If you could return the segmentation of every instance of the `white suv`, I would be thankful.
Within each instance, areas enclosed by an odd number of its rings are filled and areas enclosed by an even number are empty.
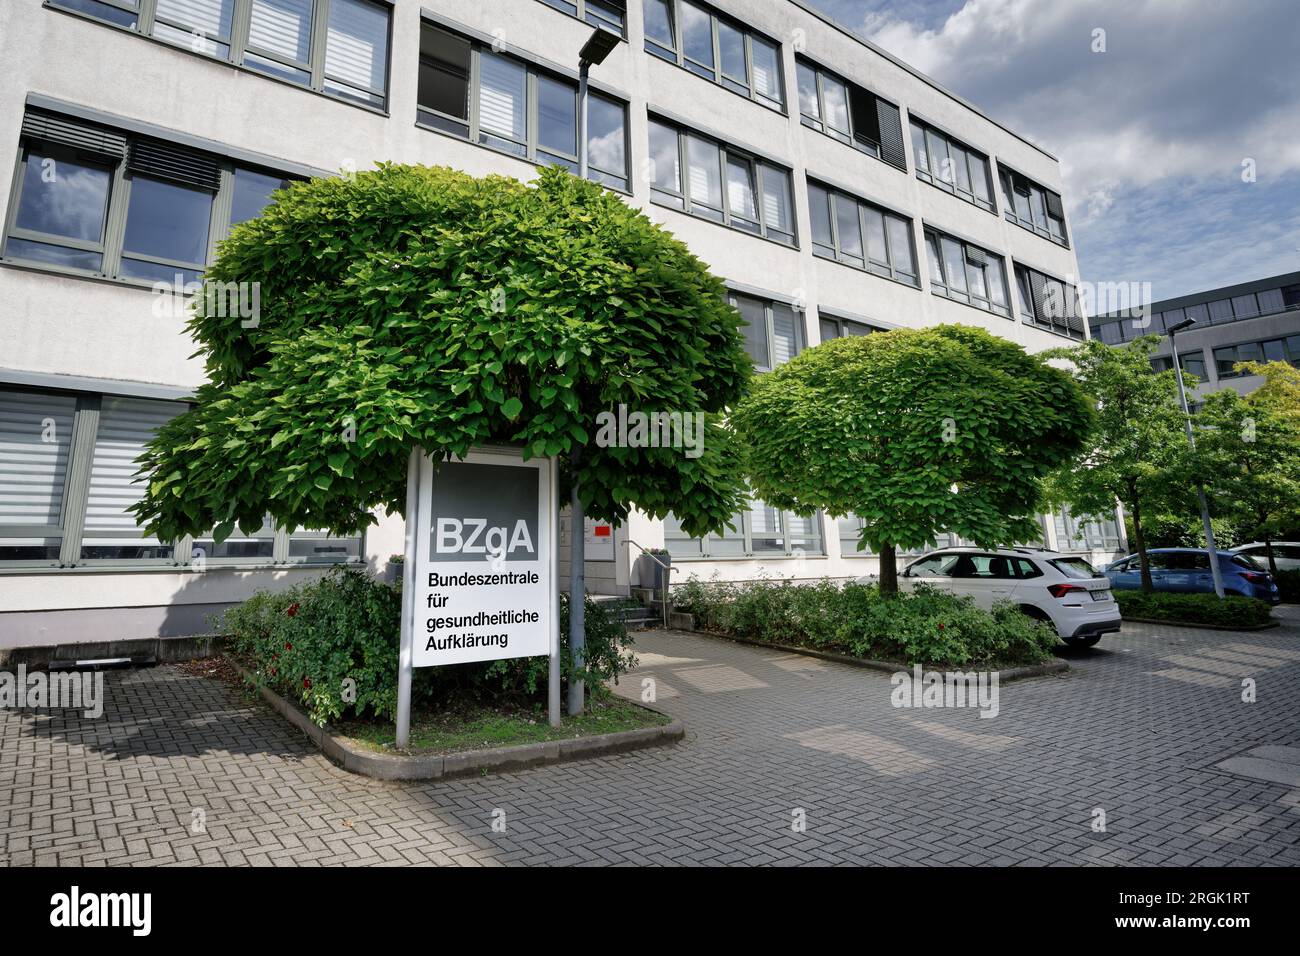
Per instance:
[[[1300,542],[1283,541],[1285,542],[1272,542],[1273,555],[1276,566],[1279,571],[1300,569]],[[1254,559],[1265,570],[1269,570],[1267,547],[1264,543],[1251,543],[1229,549],[1234,553],[1241,554]]]
[[[900,588],[909,590],[921,582],[974,600],[975,605],[989,610],[996,601],[1009,601],[1034,618],[1053,623],[1059,636],[1071,647],[1092,647],[1105,634],[1121,630],[1121,612],[1111,593],[1109,580],[1080,556],[1023,548],[988,550],[973,548],[949,548],[931,553],[911,563],[899,575]]]

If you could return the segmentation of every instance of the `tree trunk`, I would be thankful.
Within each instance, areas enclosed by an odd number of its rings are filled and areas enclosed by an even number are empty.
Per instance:
[[[1133,519],[1135,544],[1139,557],[1141,585],[1141,590],[1145,593],[1154,592],[1144,534],[1141,523],[1141,509],[1136,495],[1132,495],[1132,504],[1131,511]]]
[[[581,447],[575,447],[571,453],[570,464],[571,497],[570,560],[570,578],[569,601],[570,620],[569,637],[574,669],[579,672],[585,664],[585,518],[580,493],[579,467],[581,460]],[[585,686],[583,681],[574,678],[569,684],[567,713],[571,716],[581,714],[585,706]]]
[[[880,590],[882,597],[890,598],[898,595],[897,565],[895,544],[883,544],[880,549],[879,555],[880,571],[879,577],[880,583]]]
[[[1265,535],[1264,541],[1270,573],[1276,578],[1278,571],[1276,564],[1274,552],[1271,539]]]

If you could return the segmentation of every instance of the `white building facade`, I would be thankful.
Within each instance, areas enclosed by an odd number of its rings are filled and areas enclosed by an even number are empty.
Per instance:
[[[491,0],[16,0],[0,7],[0,182],[7,184],[0,255],[0,647],[203,633],[212,614],[260,588],[287,586],[340,561],[382,569],[402,548],[402,521],[385,517],[361,539],[267,528],[258,536],[225,542],[144,540],[127,509],[138,497],[132,462],[156,427],[178,412],[203,377],[185,330],[184,296],[159,295],[154,283],[197,279],[231,224],[256,215],[280,182],[398,161],[531,179],[544,162],[577,168],[576,55],[595,25],[619,33],[620,43],[592,75],[590,174],[683,239],[731,288],[757,367],[769,368],[829,336],[946,323],[977,325],[1036,351],[1085,338],[1083,315],[1055,316],[1043,305],[1079,275],[1055,158],[923,76],[795,0]],[[669,523],[634,515],[624,528],[592,528],[587,579],[593,590],[619,594],[638,584],[633,546],[668,549],[683,578],[849,578],[876,571],[875,558],[857,552],[853,519],[799,518],[754,503],[731,534],[692,541]],[[1044,518],[1044,544],[1101,556],[1123,550],[1122,530],[1113,524],[1076,528],[1067,514]]]

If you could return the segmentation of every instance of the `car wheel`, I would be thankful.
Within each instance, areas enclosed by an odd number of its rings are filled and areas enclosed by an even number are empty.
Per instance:
[[[1088,648],[1096,645],[1101,640],[1101,635],[1096,634],[1080,637],[1068,637],[1063,639],[1068,646],[1072,648]]]

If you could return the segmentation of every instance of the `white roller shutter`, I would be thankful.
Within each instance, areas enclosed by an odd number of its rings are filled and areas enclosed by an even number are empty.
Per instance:
[[[105,397],[102,403],[92,462],[84,529],[83,546],[119,545],[124,537],[141,538],[134,514],[127,510],[144,496],[145,485],[134,481],[138,467],[136,460],[144,451],[145,445],[164,424],[185,409],[178,403],[135,399]]]
[[[325,69],[328,76],[343,83],[365,90],[380,90],[384,88],[388,34],[388,16],[385,10],[365,0],[332,0],[329,15]]]
[[[305,65],[309,59],[313,0],[252,0],[249,34],[249,45]]]
[[[34,529],[60,527],[76,403],[72,396],[2,390],[0,394],[0,525],[30,526]]]

